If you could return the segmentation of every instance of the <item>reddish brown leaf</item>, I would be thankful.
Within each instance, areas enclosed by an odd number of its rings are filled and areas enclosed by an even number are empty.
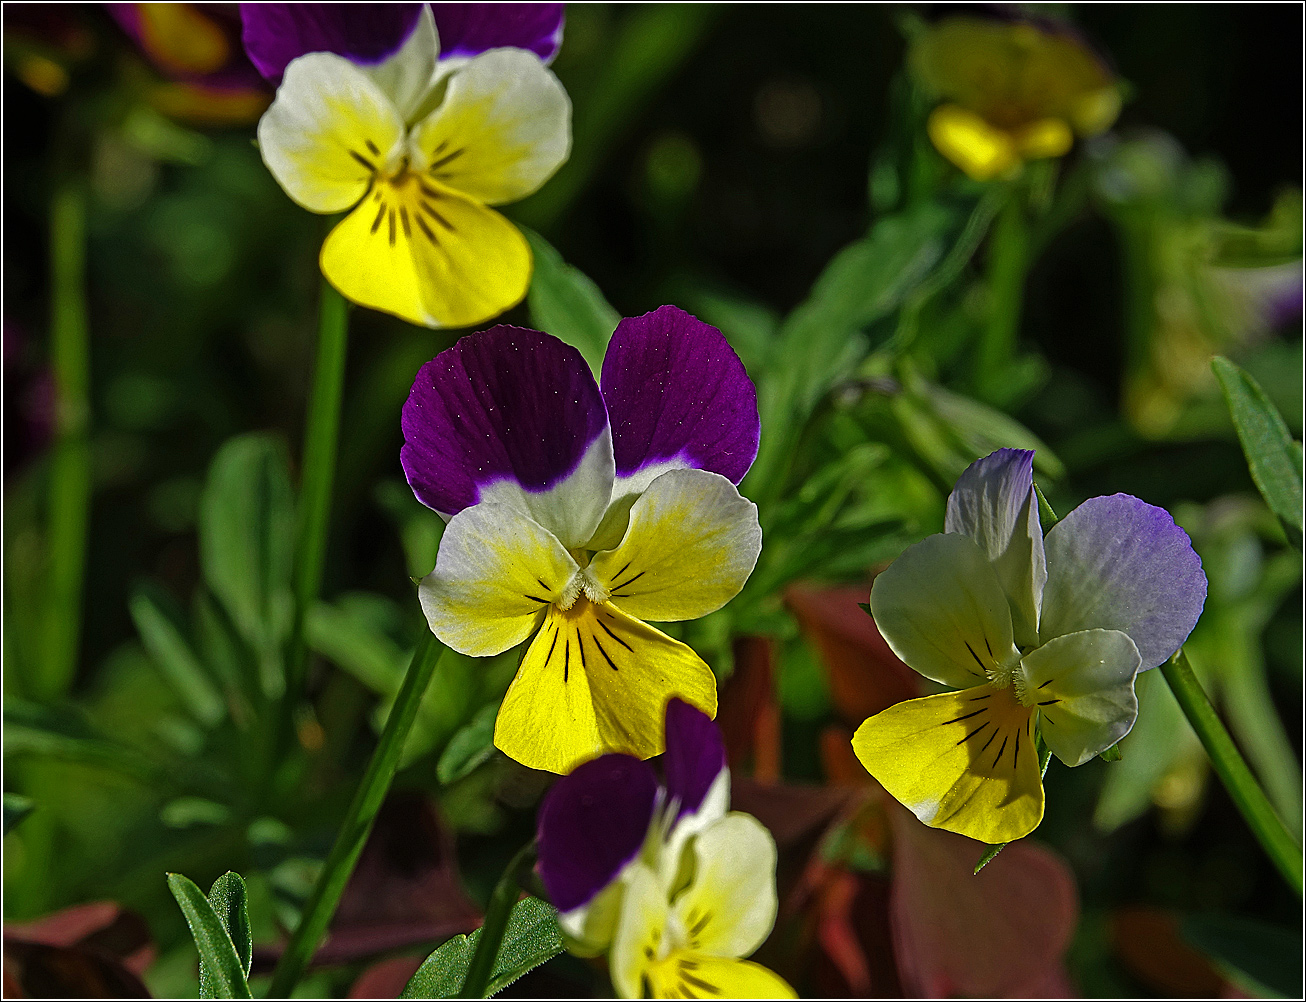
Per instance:
[[[1219,997],[1225,990],[1224,979],[1206,957],[1185,942],[1180,935],[1177,918],[1169,912],[1143,906],[1130,906],[1118,910],[1112,917],[1111,932],[1115,952],[1129,970],[1141,980],[1164,995],[1192,997]]]
[[[856,794],[846,789],[790,784],[768,784],[740,776],[732,776],[731,809],[751,814],[770,830],[782,851],[804,840],[823,833],[836,816],[854,801]]]
[[[743,771],[751,764],[753,776],[762,782],[777,782],[781,772],[780,717],[775,685],[775,658],[774,641],[764,637],[746,636],[737,638],[734,643],[735,670],[721,687],[716,720],[723,733],[729,762],[733,770]]]
[[[75,906],[33,922],[8,924],[4,936],[4,995],[8,997],[149,997],[140,976],[154,958],[154,948],[145,921],[134,912],[123,910],[115,902],[94,902]]]
[[[350,988],[348,997],[355,999],[378,998],[398,998],[403,990],[421,965],[424,958],[420,957],[395,957],[375,963],[364,970]]]
[[[894,655],[869,616],[858,604],[868,602],[869,587],[850,586],[831,588],[793,583],[784,591],[785,603],[797,620],[805,637],[815,648],[826,670],[833,702],[842,717],[853,726],[894,704],[920,695],[920,677]]]
[[[1068,865],[1046,848],[1023,840],[1009,845],[976,876],[972,869],[987,847],[962,836],[925,826],[906,810],[887,798],[893,834],[893,889],[890,906],[899,969],[907,992],[927,996],[1042,997],[1049,986],[1065,985],[1063,957],[1077,924],[1078,908],[1074,879]]]

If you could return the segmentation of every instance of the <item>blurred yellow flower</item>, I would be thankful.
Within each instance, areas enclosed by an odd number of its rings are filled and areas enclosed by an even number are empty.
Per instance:
[[[1069,151],[1076,135],[1086,137],[1102,133],[1115,121],[1120,109],[1120,91],[1112,74],[1092,50],[1078,38],[1049,24],[999,21],[960,15],[933,24],[914,40],[908,61],[915,77],[939,103],[926,124],[930,138],[940,153],[974,179],[984,181],[1010,173],[1026,160],[1060,157]]]

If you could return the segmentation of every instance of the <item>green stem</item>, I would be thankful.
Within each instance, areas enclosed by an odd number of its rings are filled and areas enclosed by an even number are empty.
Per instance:
[[[321,587],[336,463],[348,337],[348,302],[323,278],[320,297],[317,354],[307,410],[293,578],[294,610],[288,651],[285,705],[291,715],[303,692],[307,649],[304,620]]]
[[[498,957],[511,912],[521,893],[520,881],[524,871],[529,870],[536,857],[536,846],[533,840],[521,849],[510,862],[495,887],[488,903],[484,922],[458,998],[484,998]]]
[[[47,535],[48,555],[47,602],[43,626],[44,665],[39,684],[39,695],[52,700],[66,694],[75,676],[81,627],[81,607],[91,490],[91,460],[89,440],[89,340],[85,280],[86,249],[85,244],[86,188],[79,178],[70,176],[57,186],[52,199],[50,221],[51,284],[52,288],[51,359],[55,389],[55,442],[51,456]]]
[[[1300,898],[1303,892],[1303,868],[1302,851],[1276,814],[1208,699],[1182,650],[1160,667],[1162,672],[1185,715],[1204,746],[1216,772],[1261,845],[1283,876]]]
[[[990,243],[987,274],[988,298],[988,314],[977,352],[977,383],[980,394],[991,402],[1001,402],[1008,365],[1014,357],[1021,318],[1025,283],[1029,262],[1029,231],[1024,206],[1023,189],[1015,185],[1009,190],[1007,199],[998,214]]]
[[[287,998],[310,960],[334,913],[346,883],[362,850],[376,815],[392,782],[404,745],[443,648],[429,631],[424,630],[370,762],[346,814],[339,833],[306,903],[299,923],[277,965],[268,993],[268,998]]]

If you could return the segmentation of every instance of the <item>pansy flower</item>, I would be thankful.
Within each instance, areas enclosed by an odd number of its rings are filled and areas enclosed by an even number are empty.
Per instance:
[[[944,532],[910,547],[874,581],[869,605],[878,627],[894,652],[921,675],[958,690],[899,703],[866,720],[854,735],[853,748],[868,772],[923,822],[993,844],[1026,836],[1042,821],[1044,798],[1036,736],[1066,765],[1079,766],[1120,740],[1130,730],[1137,712],[1135,674],[1161,664],[1179,648],[1197,622],[1206,597],[1206,579],[1188,538],[1167,512],[1124,494],[1088,499],[1042,537],[1032,476],[1033,452],[1004,448],[973,464],[958,481],[948,501]]]
[[[757,950],[773,927],[777,911],[775,842],[766,828],[750,815],[729,811],[730,779],[721,733],[705,714],[677,698],[666,706],[664,782],[660,783],[651,765],[628,755],[610,754],[585,763],[553,785],[538,815],[539,875],[555,906],[571,952],[589,956],[608,951],[612,981],[621,997],[687,998],[706,997],[755,998],[796,997],[788,984],[768,969],[742,958]]]
[[[1108,129],[1120,112],[1120,92],[1113,76],[1097,55],[1068,29],[1049,21],[1003,20],[965,15],[947,18],[925,29],[913,43],[909,59],[914,75],[939,103],[926,123],[929,136],[939,152],[976,180],[984,181],[1010,173],[1023,161],[1062,156],[1070,150],[1075,136],[1090,137]]]
[[[491,206],[517,201],[538,189],[567,158],[570,146],[570,101],[546,63],[556,52],[561,37],[562,5],[474,4],[242,4],[245,47],[258,70],[280,85],[273,103],[258,125],[258,141],[264,161],[290,198],[317,214],[348,213],[322,244],[320,263],[323,274],[347,299],[429,327],[470,327],[520,302],[529,284],[533,259],[524,236]]]
[[[614,749],[646,758],[662,751],[662,711],[673,694],[715,715],[715,676],[693,650],[643,622],[693,619],[717,610],[738,593],[754,567],[762,541],[756,510],[735,488],[757,454],[759,427],[755,390],[743,366],[720,332],[672,306],[619,323],[602,365],[601,389],[576,349],[545,333],[502,325],[464,338],[421,368],[402,413],[402,465],[418,499],[448,519],[434,570],[421,582],[420,599],[431,629],[442,642],[469,656],[495,655],[535,635],[499,710],[494,742],[505,754],[533,768],[563,773],[579,762]]]

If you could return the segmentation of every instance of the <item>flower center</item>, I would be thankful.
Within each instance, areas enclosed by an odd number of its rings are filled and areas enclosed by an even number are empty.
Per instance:
[[[588,565],[577,569],[562,590],[561,598],[554,604],[562,611],[570,610],[582,594],[593,604],[600,605],[607,602],[611,596],[611,592],[596,576]]]

